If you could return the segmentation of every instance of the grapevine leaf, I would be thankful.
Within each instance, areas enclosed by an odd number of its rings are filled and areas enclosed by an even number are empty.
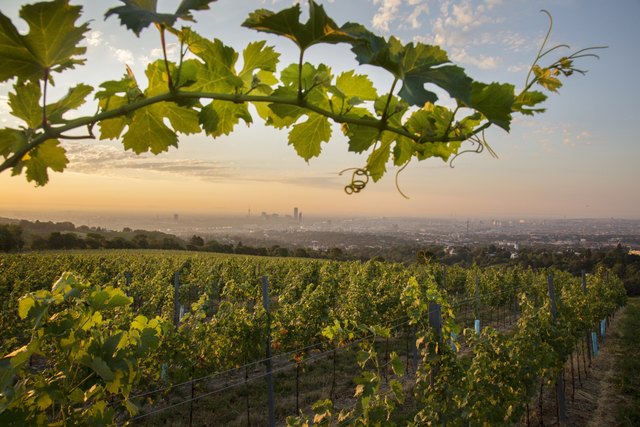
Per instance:
[[[379,97],[378,97],[374,103],[374,110],[379,116],[383,115],[385,108],[387,108],[387,119],[390,124],[402,127],[402,117],[408,109],[408,105],[405,101],[401,100],[394,96],[391,97],[387,107],[388,95],[384,95]]]
[[[39,128],[42,124],[42,108],[40,104],[41,93],[40,86],[37,82],[19,82],[14,85],[14,93],[9,93],[9,105],[11,108],[11,114],[25,121],[29,128],[34,129]]]
[[[24,131],[9,128],[0,129],[0,155],[6,158],[27,144],[27,139]]]
[[[434,103],[438,99],[435,93],[425,89],[424,85],[428,83],[436,84],[446,91],[454,98],[468,102],[471,90],[472,79],[467,76],[462,68],[451,65],[443,65],[450,62],[445,51],[438,47],[421,43],[404,45],[396,38],[392,36],[387,40],[372,33],[362,25],[356,24],[348,24],[344,26],[345,31],[352,35],[356,41],[352,44],[352,51],[356,54],[356,58],[361,65],[367,64],[381,67],[403,81],[403,86],[398,94],[400,98],[412,105],[421,106],[428,102]]]
[[[344,125],[345,134],[349,139],[349,151],[359,153],[361,153],[369,149],[378,139],[380,132],[378,129],[354,124]]]
[[[435,157],[441,158],[445,162],[449,160],[450,156],[457,153],[462,143],[461,141],[453,141],[449,142],[428,142],[420,145],[419,150],[418,160],[423,160],[428,158]]]
[[[27,295],[19,300],[18,307],[18,314],[21,319],[26,319],[30,311],[36,304],[34,297],[30,295]]]
[[[386,171],[386,164],[389,159],[390,155],[390,147],[391,141],[382,141],[381,146],[374,150],[370,155],[367,160],[367,169],[372,179],[376,182],[383,176]]]
[[[545,108],[525,108],[528,107],[532,107],[536,105],[545,101],[547,97],[544,93],[537,91],[527,91],[520,94],[515,100],[513,106],[513,110],[521,113],[525,115],[533,115],[536,113],[541,113],[545,111]]]
[[[95,371],[103,380],[108,381],[112,381],[115,377],[114,373],[111,369],[103,359],[99,357],[96,357],[90,362],[89,367]]]
[[[199,117],[200,123],[209,136],[217,137],[230,134],[237,123],[242,119],[248,124],[252,123],[252,118],[247,108],[246,104],[238,104],[230,102],[214,101],[201,109]]]
[[[280,75],[280,79],[284,85],[297,88],[298,84],[299,68],[299,64],[291,64],[284,69],[283,69]],[[302,84],[302,89],[305,90],[309,88],[313,85],[315,76],[320,72],[312,64],[305,62],[300,73]]]
[[[361,75],[355,75],[353,70],[342,73],[337,77],[335,87],[339,92],[336,94],[341,98],[346,99],[350,104],[354,105],[363,101],[374,101],[378,96],[376,90],[372,83],[367,76]]]
[[[260,9],[251,13],[242,26],[263,32],[279,35],[288,38],[298,45],[302,52],[311,46],[320,43],[327,43],[334,44],[342,42],[354,42],[353,36],[338,27],[334,21],[328,17],[323,7],[311,0],[309,0],[309,19],[304,25],[299,21],[301,9],[299,4],[276,13],[265,9]]]
[[[243,67],[239,74],[242,79],[244,76],[251,75],[256,70],[261,70],[275,72],[280,54],[275,51],[270,45],[265,47],[266,41],[250,42],[243,52]]]
[[[148,27],[152,24],[156,24],[171,27],[178,18],[190,21],[194,21],[191,10],[205,10],[209,9],[209,4],[217,0],[183,0],[173,14],[157,12],[157,0],[119,0],[125,5],[112,8],[105,13],[105,19],[113,15],[117,15],[120,20],[121,24],[125,26],[139,36],[142,30]]]
[[[177,147],[178,140],[176,134],[164,124],[162,114],[158,114],[158,109],[157,104],[137,110],[135,113],[122,140],[125,149],[134,151],[137,154],[150,151],[154,154],[158,154],[167,150],[171,146]]]
[[[100,130],[100,139],[115,139],[119,138],[123,130],[130,120],[125,116],[121,116],[110,119],[103,120],[98,123]],[[105,100],[100,100],[100,107],[105,108],[108,100],[108,109],[115,109],[126,104],[127,102],[126,98],[118,96],[113,96]]]
[[[62,98],[56,102],[47,106],[47,118],[50,123],[59,123],[63,122],[63,115],[68,111],[76,109],[85,103],[87,96],[91,93],[93,89],[91,86],[84,84],[80,84],[69,89],[68,93]]]
[[[40,77],[40,69],[35,58],[24,42],[23,36],[19,34],[17,30],[9,18],[0,11],[0,57],[2,57],[0,64],[0,83],[15,77],[31,79]]]
[[[182,0],[175,13],[175,15],[180,17],[184,20],[189,20],[194,21],[190,11],[197,11],[208,10],[210,9],[209,4],[217,0]]]
[[[235,66],[238,56],[237,52],[232,48],[223,44],[220,40],[216,39],[212,42],[197,35],[192,32],[190,32],[188,46],[192,53],[201,58],[205,63],[200,65],[197,70],[197,79],[191,89],[213,92],[232,92],[237,88],[242,88],[244,84],[243,80],[236,75]]]
[[[164,114],[168,119],[171,125],[176,132],[180,132],[186,134],[192,134],[200,132],[198,113],[194,110],[176,105],[178,104],[167,102],[163,102],[158,105],[164,109]]]
[[[71,6],[68,0],[57,0],[49,2],[42,2],[23,6],[20,11],[20,17],[29,25],[29,33],[23,36],[19,34],[12,22],[0,12],[0,56],[4,57],[0,65],[0,81],[4,81],[14,77],[24,80],[35,80],[43,78],[46,70],[59,72],[79,64],[84,64],[84,60],[76,57],[85,53],[87,48],[77,46],[82,39],[84,34],[89,28],[87,22],[77,27],[74,22],[80,17],[82,6]]]
[[[270,112],[267,118],[267,124],[280,129],[294,124],[300,116],[304,114],[305,110],[297,105],[272,103],[268,105]],[[295,98],[297,94],[296,90],[290,87],[280,87],[273,91],[273,96],[285,97],[290,98]]]
[[[497,83],[487,84],[474,82],[472,86],[471,101],[471,106],[481,113],[491,122],[509,132],[512,107],[514,103],[514,86],[510,84],[501,84]]]
[[[396,376],[400,377],[404,375],[405,371],[405,365],[398,356],[395,352],[391,354],[390,359],[393,372]]]
[[[399,166],[403,165],[410,160],[413,155],[415,142],[412,140],[403,136],[401,136],[396,139],[396,143],[394,146],[393,153],[394,165]]]
[[[13,175],[17,175],[21,173],[23,168],[26,168],[26,177],[29,182],[35,182],[37,186],[44,186],[49,180],[47,168],[57,172],[62,172],[68,163],[65,150],[60,145],[59,140],[50,139],[41,144],[29,152],[13,170]]]
[[[449,129],[453,118],[453,114],[448,108],[428,103],[420,110],[418,110],[412,114],[406,124],[409,130],[419,135],[428,137],[436,135],[440,136],[444,136],[445,132]]]
[[[403,387],[401,383],[397,380],[393,378],[390,382],[390,387],[393,391],[396,400],[401,404],[403,403],[404,399]]]
[[[411,105],[422,106],[427,102],[435,103],[438,98],[436,94],[423,88],[426,83],[433,83],[447,91],[451,97],[468,103],[471,90],[472,79],[468,77],[462,68],[452,65],[442,65],[449,62],[446,52],[437,46],[426,45],[421,43],[415,44],[411,43],[404,47],[404,54],[402,65],[404,80],[403,86],[398,95]]]
[[[289,134],[288,140],[290,145],[293,145],[298,155],[307,161],[313,157],[319,156],[321,149],[321,143],[329,141],[331,134],[331,127],[327,118],[319,114],[309,112],[307,121],[294,125]]]
[[[381,37],[374,34],[360,24],[347,23],[343,27],[344,31],[352,36],[352,50],[356,56],[356,60],[362,65],[366,64],[380,67],[388,71],[396,77],[402,78],[402,67],[401,63],[404,55],[404,48],[399,40],[392,36],[388,41]]]
[[[557,69],[545,68],[536,65],[533,67],[533,71],[536,78],[536,82],[550,91],[556,92],[562,85],[561,81],[556,77],[559,75],[559,71]]]

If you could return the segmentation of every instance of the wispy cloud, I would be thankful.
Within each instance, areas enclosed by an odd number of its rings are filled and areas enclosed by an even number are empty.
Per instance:
[[[194,159],[179,159],[153,156],[149,154],[136,155],[131,152],[109,145],[74,142],[65,142],[64,146],[67,151],[67,156],[70,160],[69,167],[70,171],[89,174],[106,174],[123,171],[134,172],[153,172],[194,177],[210,180],[226,179],[233,174],[230,167],[220,162]]]

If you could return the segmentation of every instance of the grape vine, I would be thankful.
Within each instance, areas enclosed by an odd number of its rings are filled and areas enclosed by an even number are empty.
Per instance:
[[[565,45],[539,51],[522,90],[518,92],[512,84],[478,82],[469,77],[461,67],[453,64],[441,47],[419,43],[403,44],[397,37],[382,38],[358,23],[336,24],[315,1],[310,0],[308,21],[300,22],[300,4],[276,12],[260,9],[250,14],[242,26],[258,31],[279,35],[293,42],[299,50],[299,62],[288,65],[279,64],[279,53],[264,41],[250,42],[242,51],[242,67],[237,66],[240,53],[218,39],[209,40],[177,22],[194,20],[193,13],[207,10],[215,0],[182,0],[174,13],[159,13],[155,1],[143,2],[128,0],[106,12],[105,18],[115,17],[137,36],[151,25],[159,31],[163,59],[147,64],[145,87],[128,68],[122,79],[103,82],[97,89],[81,82],[70,88],[67,94],[52,103],[47,91],[55,75],[84,64],[86,48],[81,46],[90,23],[79,23],[83,7],[70,5],[68,0],[55,0],[21,6],[20,17],[30,26],[27,35],[20,34],[11,20],[0,12],[0,82],[14,81],[8,104],[12,114],[23,121],[21,128],[0,128],[0,171],[11,170],[14,176],[25,172],[27,180],[41,186],[47,184],[49,171],[62,172],[69,162],[60,141],[71,139],[120,139],[126,151],[158,154],[178,145],[178,135],[202,133],[215,138],[230,134],[241,120],[249,125],[255,118],[247,107],[252,104],[263,123],[278,129],[288,128],[288,142],[306,162],[322,153],[322,145],[332,139],[332,122],[341,124],[351,152],[368,154],[365,166],[357,168],[345,190],[349,195],[361,191],[370,180],[376,182],[386,173],[389,161],[401,171],[412,161],[439,158],[446,162],[467,151],[461,147],[465,140],[477,145],[476,153],[488,148],[483,132],[494,125],[508,132],[514,114],[531,115],[545,111],[538,106],[548,97],[533,88],[536,84],[553,93],[562,85],[560,78],[585,71],[576,68],[573,61],[594,55],[587,48],[540,65],[541,60]],[[348,44],[359,64],[379,67],[390,74],[394,81],[388,91],[375,87],[368,77],[351,70],[334,76],[329,65],[305,62],[305,53],[318,44]],[[432,83],[445,91],[456,103],[454,110],[438,104],[438,96],[424,86]],[[71,116],[93,93],[98,113],[88,116]],[[176,58],[169,58],[166,46],[171,36],[181,44]],[[196,58],[185,59],[189,51]]]

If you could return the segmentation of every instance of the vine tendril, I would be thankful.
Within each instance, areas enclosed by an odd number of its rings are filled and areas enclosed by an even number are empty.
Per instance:
[[[349,195],[356,194],[363,190],[369,182],[370,178],[369,172],[366,167],[362,168],[348,168],[339,172],[340,177],[345,171],[353,171],[351,179],[351,183],[345,186],[344,189],[345,193]]]

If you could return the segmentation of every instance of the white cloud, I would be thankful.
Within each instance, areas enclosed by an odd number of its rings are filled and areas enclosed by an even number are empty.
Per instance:
[[[420,0],[409,0],[409,5],[414,6],[413,12],[408,16],[407,20],[410,24],[412,29],[416,29],[422,27],[422,22],[421,17],[428,14],[430,10],[428,4],[424,3],[420,4]]]
[[[94,47],[99,46],[101,45],[103,41],[102,36],[102,32],[98,31],[92,31],[87,35],[86,40],[88,45]]]
[[[167,56],[170,58],[177,54],[178,52],[178,44],[176,43],[168,43],[166,48],[167,52]],[[162,57],[163,53],[162,48],[155,48],[151,50],[151,57]]]
[[[495,69],[499,67],[500,61],[497,57],[481,55],[476,56],[468,54],[465,49],[453,48],[450,55],[451,59],[456,62],[463,63],[475,66],[481,69],[486,70]]]
[[[402,0],[374,0],[374,5],[380,5],[377,11],[372,20],[372,24],[375,29],[385,32],[389,32],[389,24],[397,17],[399,8],[401,6]]]
[[[132,64],[134,61],[134,57],[133,53],[129,50],[125,49],[115,48],[112,46],[108,46],[114,58],[118,61],[125,64]]]

